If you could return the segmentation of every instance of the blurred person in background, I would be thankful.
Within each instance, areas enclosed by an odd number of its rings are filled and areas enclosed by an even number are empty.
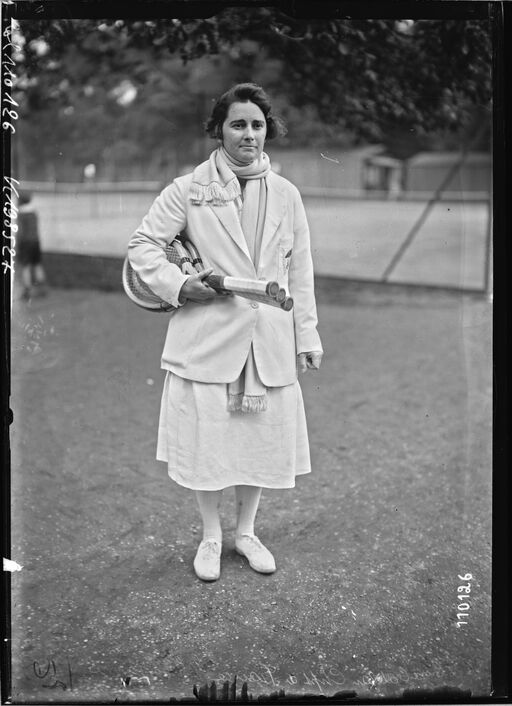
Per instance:
[[[35,296],[44,296],[47,292],[46,277],[42,262],[42,257],[40,244],[38,216],[31,203],[33,197],[26,190],[19,193],[18,206],[18,230],[16,234],[16,262],[21,267],[22,298],[28,300]]]
[[[317,321],[309,232],[305,211],[297,187],[271,170],[270,160],[263,150],[265,141],[285,133],[284,124],[272,114],[270,100],[262,88],[253,84],[238,84],[218,98],[205,129],[219,144],[207,160],[185,175],[177,177],[157,198],[130,241],[128,255],[133,269],[154,293],[177,308],[170,318],[161,364],[166,373],[162,397],[156,458],[167,463],[169,476],[179,484],[194,491],[203,523],[203,536],[194,561],[194,570],[201,580],[216,580],[220,574],[222,532],[219,511],[223,490],[234,485],[237,510],[235,548],[256,572],[271,573],[276,570],[275,558],[255,534],[254,525],[262,489],[294,488],[296,476],[311,472],[305,410],[296,372],[319,368],[323,352],[316,325]],[[235,296],[220,295],[204,281],[211,272],[238,277],[278,281],[295,300],[292,312]],[[180,233],[185,233],[197,248],[208,268],[199,273],[187,276],[165,258],[165,247]]]

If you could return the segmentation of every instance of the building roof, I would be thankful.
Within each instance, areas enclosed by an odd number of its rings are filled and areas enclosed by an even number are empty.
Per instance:
[[[386,155],[373,155],[375,156],[368,157],[365,161],[367,165],[375,166],[390,167],[400,167],[403,161]]]
[[[452,151],[454,152],[420,152],[407,160],[408,166],[433,166],[452,165],[461,158],[462,152]],[[465,164],[490,165],[492,160],[491,154],[486,152],[469,152],[465,157]]]

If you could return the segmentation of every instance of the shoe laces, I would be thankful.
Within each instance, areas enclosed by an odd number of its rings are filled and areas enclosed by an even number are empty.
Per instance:
[[[206,558],[213,557],[217,557],[220,552],[220,544],[218,540],[212,539],[207,539],[202,541],[201,551],[205,556]]]
[[[251,540],[255,545],[258,549],[265,549],[264,545],[262,543],[256,535],[247,533],[243,533],[241,537]]]

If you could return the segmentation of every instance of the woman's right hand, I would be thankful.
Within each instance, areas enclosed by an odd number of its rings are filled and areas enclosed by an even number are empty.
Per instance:
[[[198,303],[208,303],[213,299],[220,295],[204,281],[213,271],[212,267],[189,276],[182,286],[180,291],[179,300],[182,301],[183,299],[192,301]]]

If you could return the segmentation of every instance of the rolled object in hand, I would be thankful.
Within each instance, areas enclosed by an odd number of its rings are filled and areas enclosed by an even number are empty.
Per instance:
[[[275,299],[266,295],[260,295],[252,293],[248,294],[244,293],[233,293],[237,295],[237,296],[248,299],[252,301],[259,302],[289,311],[293,306],[293,301],[290,296],[286,298],[291,300],[291,307],[289,301],[286,305],[288,308],[284,307],[285,302],[280,303]]]
[[[281,287],[275,297],[276,301],[280,303],[284,302],[287,296],[286,291],[286,290],[282,288]]]
[[[221,282],[218,275],[211,275],[204,280],[216,291],[231,292],[243,296],[242,291],[252,296],[263,291],[266,297],[260,301],[271,304],[270,297],[280,304],[286,300],[286,291],[280,287],[278,281],[250,280],[230,277]],[[181,251],[181,247],[185,248],[190,256],[191,261],[196,270],[201,271],[204,267],[201,257],[197,249],[190,240],[186,239],[182,244],[180,240],[172,242],[177,245],[178,251]]]
[[[213,289],[226,291],[230,291],[236,294],[246,293],[247,294],[266,295],[274,299],[280,288],[278,283],[274,281],[257,280],[212,274],[204,279]]]
[[[276,291],[273,285],[277,284],[278,292],[283,291],[275,281],[268,282],[260,280],[252,280],[211,274],[204,279],[214,290],[221,292],[230,292],[233,294],[269,305],[279,307],[285,311],[290,311],[293,307],[293,298],[285,295],[284,301],[278,301],[275,295],[268,293],[271,291]]]
[[[248,300],[259,302],[272,306],[283,309],[285,311],[291,311],[294,305],[293,298],[289,296],[286,296],[285,300],[282,302],[277,301],[276,299],[267,295],[260,295],[252,293],[249,294],[245,293],[240,293],[232,292],[240,297],[250,299]]]
[[[281,289],[278,282],[276,281],[269,281],[267,284],[267,294],[272,295],[270,296],[276,297],[281,290]]]

